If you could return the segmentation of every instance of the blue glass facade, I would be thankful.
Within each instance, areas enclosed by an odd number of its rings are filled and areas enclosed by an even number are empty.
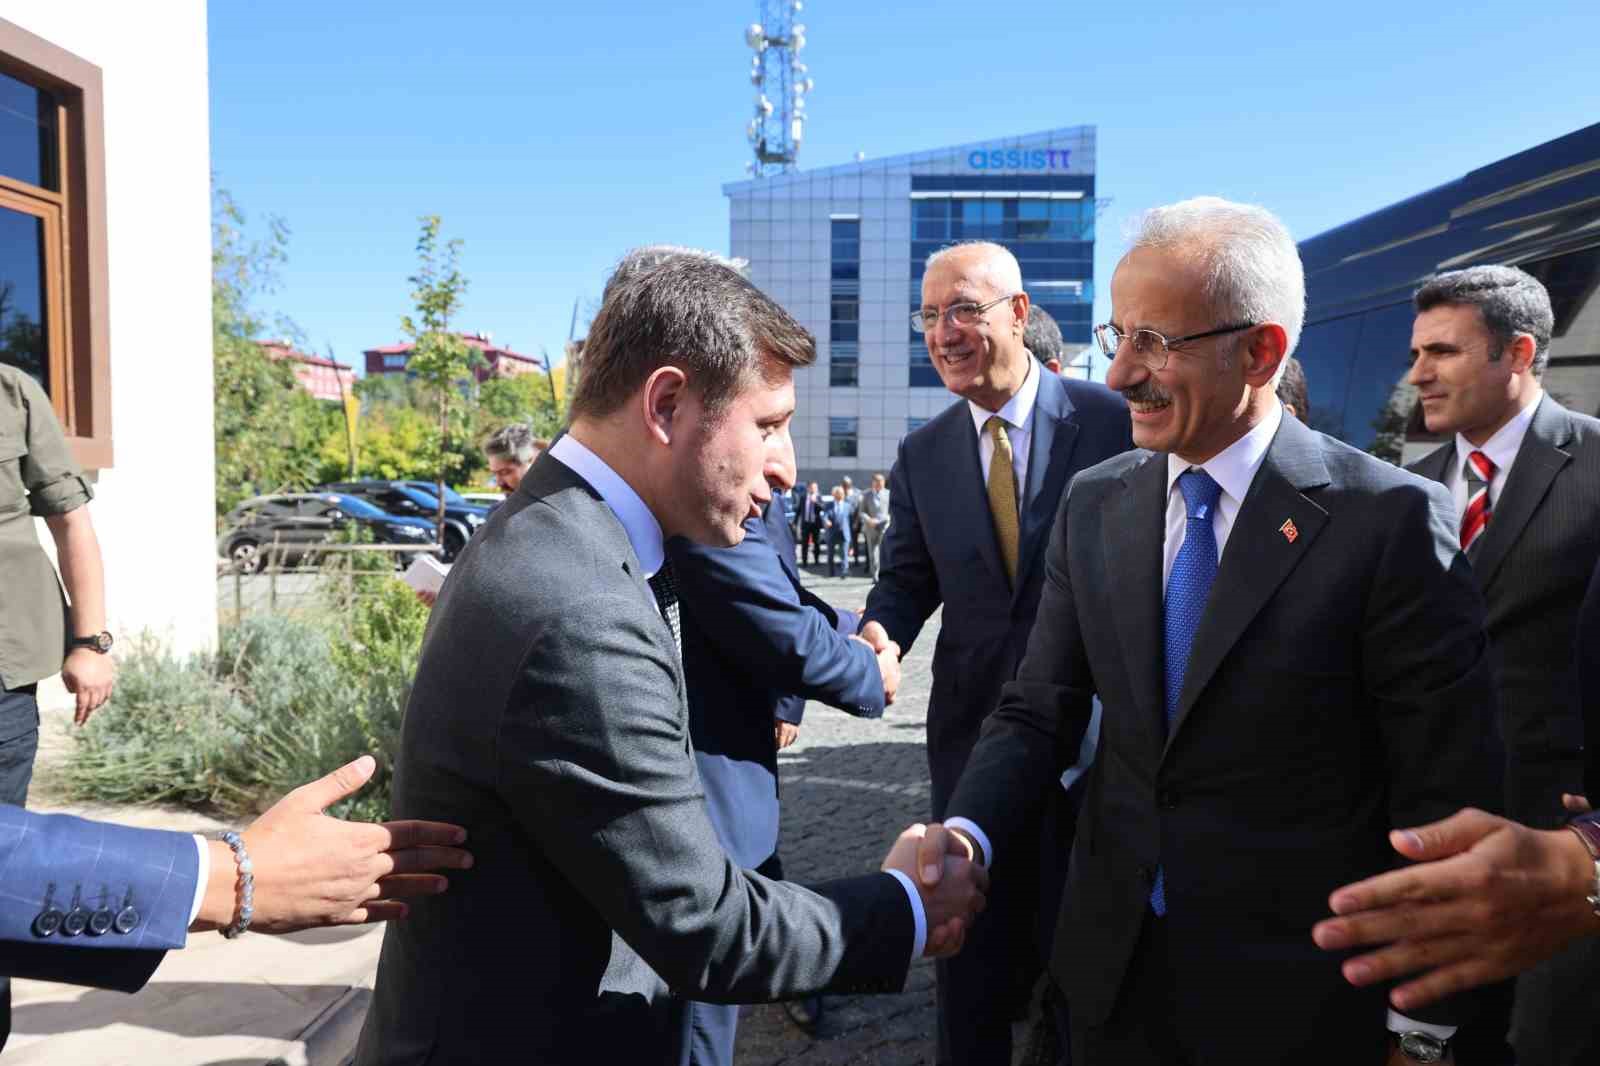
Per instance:
[[[738,182],[723,186],[730,206],[730,254],[748,262],[749,278],[793,314],[817,339],[818,363],[795,374],[797,408],[793,431],[802,478],[830,485],[849,473],[861,485],[873,472],[888,471],[904,433],[952,403],[929,360],[923,339],[910,331],[909,313],[919,305],[923,264],[929,252],[959,239],[988,239],[1004,244],[1018,256],[1031,299],[1059,319],[1069,348],[1087,347],[1091,342],[1096,131],[1080,126]]]
[[[1567,405],[1590,414],[1600,413],[1600,128],[1600,123],[1489,165],[1458,179],[1300,243],[1307,276],[1308,320],[1297,354],[1304,365],[1310,393],[1312,425],[1355,445],[1392,459],[1411,459],[1431,445],[1405,378],[1414,313],[1409,298],[1420,281],[1433,272],[1486,263],[1517,265],[1535,275],[1549,288],[1556,315],[1550,362],[1543,379],[1546,389]]]

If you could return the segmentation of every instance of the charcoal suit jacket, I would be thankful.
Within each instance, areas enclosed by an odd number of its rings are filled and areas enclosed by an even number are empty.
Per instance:
[[[677,1063],[686,1043],[684,1002],[766,1001],[820,991],[896,991],[903,985],[915,936],[912,907],[900,882],[881,872],[814,886],[771,881],[740,868],[722,849],[709,820],[691,743],[683,674],[671,630],[658,610],[626,531],[594,487],[548,452],[470,542],[456,562],[431,615],[402,731],[394,788],[393,817],[441,819],[467,827],[475,867],[452,875],[450,892],[413,903],[408,919],[387,928],[372,1003],[357,1054],[359,1066],[464,1062]]]
[[[1284,418],[1235,518],[1197,631],[1174,724],[1167,728],[1163,688],[1163,545],[1168,492],[1167,456],[1140,450],[1078,474],[1055,520],[1039,613],[1022,665],[987,724],[948,808],[987,832],[1000,863],[1026,815],[1076,757],[1095,694],[1104,703],[1101,738],[1076,833],[1051,964],[1079,1025],[1102,1025],[1117,1004],[1159,867],[1164,873],[1175,1030],[1203,1062],[1378,1062],[1385,1036],[1385,989],[1354,989],[1339,973],[1340,956],[1319,950],[1309,936],[1335,888],[1398,864],[1386,833],[1444,817],[1465,806],[1499,807],[1500,766],[1482,601],[1455,540],[1453,510],[1444,489]],[[1449,1010],[1421,1018],[1450,1022]]]
[[[1507,751],[1506,812],[1511,818],[1549,829],[1565,821],[1560,794],[1583,790],[1584,726],[1579,701],[1574,639],[1584,590],[1600,556],[1600,420],[1573,412],[1545,394],[1536,409],[1472,559],[1472,570],[1484,596],[1499,697],[1499,720]],[[1457,453],[1453,440],[1407,468],[1441,483]]]

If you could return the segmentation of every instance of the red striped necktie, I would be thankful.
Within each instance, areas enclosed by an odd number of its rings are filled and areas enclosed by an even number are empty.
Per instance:
[[[1491,516],[1491,504],[1489,488],[1496,470],[1495,464],[1481,450],[1469,452],[1467,465],[1464,469],[1467,491],[1467,504],[1461,521],[1460,540],[1462,550],[1471,555],[1473,548],[1486,528]]]

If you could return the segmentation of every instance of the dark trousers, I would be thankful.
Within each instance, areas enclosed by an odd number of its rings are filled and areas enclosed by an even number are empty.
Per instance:
[[[17,806],[25,806],[38,744],[39,719],[35,685],[31,684],[12,690],[0,683],[0,802]],[[0,1048],[4,1047],[11,1030],[11,992],[8,978],[0,975]]]
[[[682,1066],[733,1066],[740,1006],[732,1004],[715,1004],[691,1002],[687,1006],[687,1025],[686,1056],[682,1061]],[[783,870],[779,856],[775,853],[754,871],[772,880],[783,880]]]
[[[1065,872],[1056,862],[1058,848],[1070,854],[1072,822],[1067,821],[1063,832],[1060,810],[1066,797],[1057,787],[1036,824],[1025,828],[1017,839],[1041,842],[1039,846],[999,856],[991,871],[991,888],[986,909],[968,932],[961,953],[936,963],[938,1020],[937,1063],[943,1066],[1008,1066],[1012,1060],[1012,1022],[1022,1018],[1050,950],[1060,897],[1060,878],[1050,892],[1045,867]],[[941,814],[945,804],[941,796],[934,809]],[[1047,918],[1041,917],[1041,904],[1052,911]],[[1042,902],[1045,895],[1054,896],[1054,905]]]
[[[821,552],[821,546],[822,528],[820,524],[801,524],[800,551],[802,565],[814,565],[819,559]]]

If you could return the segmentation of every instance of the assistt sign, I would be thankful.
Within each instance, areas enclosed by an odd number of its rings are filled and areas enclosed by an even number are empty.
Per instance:
[[[975,169],[1048,170],[1067,169],[1069,165],[1070,150],[1060,149],[996,149],[992,150],[975,150],[969,153],[967,161],[970,168]]]

